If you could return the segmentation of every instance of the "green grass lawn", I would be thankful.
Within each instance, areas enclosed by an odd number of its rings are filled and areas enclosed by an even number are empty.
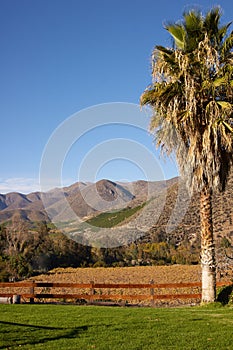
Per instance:
[[[195,307],[173,308],[136,308],[62,305],[0,305],[0,349],[47,349],[69,350],[74,349],[83,350],[87,349],[112,350],[116,349],[133,350],[164,349],[190,350],[207,349],[222,350],[233,349],[233,339],[232,335],[233,323],[233,309],[228,307]]]

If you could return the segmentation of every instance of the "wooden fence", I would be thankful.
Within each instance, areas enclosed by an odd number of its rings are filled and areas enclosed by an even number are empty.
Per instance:
[[[122,284],[96,283],[92,282],[88,283],[75,283],[37,282],[33,281],[31,282],[14,282],[0,283],[0,298],[12,298],[16,295],[20,295],[25,302],[26,302],[28,298],[31,303],[38,299],[38,301],[45,299],[60,299],[83,300],[92,303],[99,301],[115,301],[117,302],[148,301],[153,305],[155,301],[181,299],[201,299],[201,282],[183,283],[176,283],[156,284],[152,281],[147,284]],[[216,286],[225,286],[232,285],[232,282],[218,282]],[[168,294],[164,293],[168,290],[172,292]]]

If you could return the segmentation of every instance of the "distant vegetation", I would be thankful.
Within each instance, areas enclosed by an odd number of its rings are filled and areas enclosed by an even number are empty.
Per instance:
[[[10,225],[0,225],[0,281],[17,280],[23,279],[43,271],[47,271],[52,268],[60,266],[71,266],[75,267],[80,266],[85,262],[86,263],[91,254],[91,247],[83,246],[69,239],[64,235],[62,233],[51,230],[45,223],[38,223],[36,228],[34,229],[29,228],[25,222],[15,222]]]
[[[178,246],[173,242],[167,242],[164,236],[158,236],[153,238],[153,242],[149,242],[146,238],[144,240],[137,241],[125,246],[114,248],[101,248],[85,246],[70,239],[67,236],[44,223],[39,223],[32,228],[27,226],[26,222],[13,222],[11,225],[0,225],[0,281],[17,280],[24,279],[36,274],[48,271],[57,267],[75,267],[122,266],[149,265],[180,264],[197,264],[199,259],[199,246],[192,247],[187,240]],[[130,214],[137,212],[141,206],[133,209],[129,209],[124,211],[118,212],[117,216],[120,223],[120,218],[125,217]],[[101,220],[96,221],[102,224],[106,222],[106,218],[112,218],[113,213],[105,216],[101,215]]]
[[[137,266],[165,265],[178,264],[198,264],[200,252],[200,240],[196,240],[193,244],[187,237],[178,244],[175,238],[171,240],[162,229],[153,231],[138,240],[127,245],[113,248],[108,248],[94,247],[83,245],[69,238],[64,234],[59,231],[51,224],[47,224],[43,222],[28,226],[27,222],[19,221],[14,221],[11,223],[0,225],[0,281],[19,280],[24,279],[37,274],[44,273],[54,268],[61,267],[114,267]],[[125,218],[138,212],[142,206],[137,206],[134,210],[128,209],[115,213],[107,213],[93,219],[92,224],[104,225],[108,222],[120,222],[120,218]],[[225,260],[228,255],[232,256],[232,247],[230,242],[225,236],[217,241],[216,249],[222,259],[223,263],[219,264],[220,268],[219,272],[224,274],[228,273]],[[116,216],[118,220],[114,221],[112,216]]]
[[[128,218],[132,216],[141,210],[146,204],[146,202],[141,205],[137,206],[133,208],[125,208],[118,211],[108,212],[104,212],[100,214],[99,215],[87,220],[86,223],[87,223],[93,226],[105,228],[111,228],[123,222]]]

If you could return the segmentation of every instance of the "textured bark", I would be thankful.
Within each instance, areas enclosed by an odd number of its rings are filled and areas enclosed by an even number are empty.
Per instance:
[[[205,187],[202,191],[200,197],[200,208],[201,230],[201,254],[202,276],[202,302],[206,303],[210,302],[214,302],[216,299],[216,271],[215,250],[213,233],[212,210],[212,193],[209,188]]]

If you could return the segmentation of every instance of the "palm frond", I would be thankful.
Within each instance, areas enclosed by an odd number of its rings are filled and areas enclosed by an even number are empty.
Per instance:
[[[201,32],[203,27],[203,19],[201,13],[198,11],[190,10],[192,11],[186,12],[185,12],[183,16],[184,18],[184,26],[189,37],[190,36],[194,34],[194,33]]]
[[[204,21],[204,25],[205,31],[206,31],[211,35],[215,35],[216,37],[216,33],[218,36],[219,28],[219,24],[221,16],[221,11],[220,7],[213,7],[206,15]]]
[[[176,46],[180,49],[184,49],[185,45],[185,30],[183,26],[179,24],[171,25],[173,24],[169,24],[165,26],[165,27],[170,34],[171,34],[174,39]]]
[[[232,109],[232,104],[228,102],[224,101],[217,101],[217,104],[221,106],[223,110],[224,109]]]
[[[228,77],[224,76],[222,77],[218,77],[213,81],[213,85],[214,87],[218,87],[222,85],[226,85],[228,83],[227,78]]]
[[[165,53],[165,54],[169,55],[173,54],[174,51],[168,48],[162,47],[164,46],[157,45],[156,48],[158,50],[161,52]]]
[[[224,126],[232,133],[233,136],[233,128],[229,125],[230,124],[224,121],[221,122],[225,125]]]
[[[233,47],[233,32],[231,32],[231,33],[225,40],[222,44],[221,51],[221,57],[223,61],[227,56],[229,56],[232,51]]]
[[[220,26],[221,12],[220,8],[215,7],[204,16],[200,12],[192,11],[185,13],[182,22],[170,23],[165,27],[174,39],[175,46],[171,48],[166,48],[162,46],[156,46],[152,58],[152,70],[153,82],[147,90],[141,95],[141,104],[148,104],[152,106],[154,113],[151,121],[150,128],[154,134],[157,147],[161,147],[161,152],[169,154],[174,150],[181,173],[185,175],[190,191],[201,188],[207,184],[211,188],[220,188],[225,182],[230,164],[233,160],[233,57],[232,49],[233,43],[233,33],[226,37],[229,25]],[[223,170],[222,161],[226,163]]]

